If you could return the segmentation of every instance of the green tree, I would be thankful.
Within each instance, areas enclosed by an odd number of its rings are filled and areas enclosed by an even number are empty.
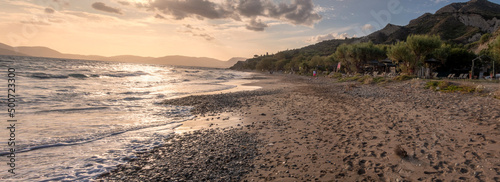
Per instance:
[[[337,48],[336,52],[334,53],[336,58],[340,61],[343,66],[342,67],[343,70],[347,72],[352,72],[351,67],[351,63],[349,53],[350,45],[344,44],[343,44],[338,47]]]
[[[405,73],[410,74],[414,74],[414,70],[420,66],[423,66],[426,58],[433,53],[435,53],[436,49],[441,48],[442,42],[439,36],[419,35],[409,35],[406,42],[398,42],[397,44],[393,45],[391,49],[388,53],[388,57],[399,65],[399,69]],[[430,65],[424,65],[427,67]]]
[[[395,63],[397,64],[399,69],[404,73],[408,74],[412,74],[412,70],[414,70],[416,66],[416,60],[414,55],[410,50],[406,42],[399,42],[395,44],[394,44],[388,52],[387,54],[389,58],[390,59]]]
[[[435,50],[441,47],[442,43],[441,39],[436,35],[431,36],[427,35],[409,35],[407,39],[407,45],[408,47],[414,55],[417,63],[417,65],[422,65],[429,54],[430,54]]]
[[[285,70],[285,65],[287,65],[291,60],[286,59],[283,59],[276,61],[275,66],[274,65],[275,70]]]
[[[492,55],[497,61],[500,61],[500,36],[498,36],[491,45],[490,47]]]
[[[454,48],[449,49],[447,59],[448,60],[444,63],[444,67],[440,70],[445,71],[453,72],[456,71],[466,71],[471,69],[472,63],[471,61],[477,57],[475,54],[465,48],[456,47],[452,47]],[[476,66],[480,63],[476,62]]]
[[[265,57],[267,58],[264,58],[257,63],[256,68],[258,70],[263,71],[267,71],[274,70],[274,66],[276,61],[277,61],[276,59],[269,57]]]
[[[500,70],[500,40],[500,36],[498,36],[491,45],[490,47],[490,51],[492,56],[491,56],[495,61],[494,60],[495,66],[495,75],[498,71],[496,70]]]
[[[324,58],[317,55],[316,55],[311,58],[311,59],[308,63],[308,67],[313,69],[317,69],[323,66],[325,65],[323,65],[324,61]]]
[[[434,50],[429,58],[434,58],[441,62],[442,65],[446,64],[447,59],[452,48],[451,45],[447,44],[442,44],[442,46],[441,47]]]

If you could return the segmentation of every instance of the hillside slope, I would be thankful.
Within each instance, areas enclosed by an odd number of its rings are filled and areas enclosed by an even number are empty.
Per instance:
[[[156,64],[166,65],[183,66],[201,67],[220,68],[227,68],[233,65],[239,61],[245,60],[247,58],[233,58],[227,61],[222,61],[212,58],[180,56],[166,56],[157,58],[153,57],[146,57],[131,55],[124,55],[108,57],[92,55],[65,54],[55,50],[45,47],[38,46],[30,47],[26,46],[16,47],[12,47],[8,45],[0,43],[0,55],[30,56],[35,57],[45,57],[65,59],[95,60],[102,61],[111,61],[133,63]]]
[[[500,5],[491,2],[486,0],[472,0],[464,3],[453,3],[440,9],[434,14],[426,13],[416,19],[410,21],[409,24],[405,26],[389,25],[382,29],[362,38],[362,41],[371,41],[375,43],[393,43],[399,40],[405,40],[408,35],[413,34],[427,34],[438,35],[444,40],[449,42],[466,44],[474,42],[479,40],[484,33],[492,33],[500,28]]]

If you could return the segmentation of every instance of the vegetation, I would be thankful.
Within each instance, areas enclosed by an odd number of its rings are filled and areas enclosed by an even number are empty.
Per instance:
[[[442,46],[442,42],[438,36],[418,35],[410,35],[405,42],[399,42],[391,47],[390,51],[387,53],[388,57],[399,65],[399,69],[404,73],[409,75],[413,75],[416,68],[420,66],[430,67],[424,64],[426,59],[429,55],[437,50]],[[445,56],[445,54],[440,54],[441,56]]]
[[[410,80],[414,78],[415,78],[415,76],[407,75],[400,75],[396,77],[395,76],[394,80],[399,81],[403,81]]]
[[[490,44],[488,49],[484,50],[478,55],[474,54],[463,45],[442,41],[437,35],[411,35],[407,37],[406,41],[400,41],[391,45],[383,44],[375,44],[372,42],[355,43],[347,44],[352,41],[349,39],[336,41],[336,47],[330,48],[324,47],[320,49],[331,54],[320,51],[309,49],[288,50],[269,55],[256,56],[244,62],[240,62],[231,68],[236,69],[245,69],[274,72],[278,71],[303,75],[312,75],[312,71],[317,71],[318,75],[329,75],[329,77],[337,78],[343,81],[352,81],[360,79],[362,76],[357,76],[342,78],[342,73],[349,75],[369,73],[377,69],[387,71],[387,68],[380,68],[380,61],[387,59],[391,60],[396,67],[396,71],[402,74],[394,80],[406,80],[415,78],[417,72],[421,67],[428,68],[441,73],[450,73],[461,74],[468,73],[471,69],[473,59],[481,55],[481,60],[475,62],[476,76],[478,75],[480,67],[487,67],[491,73],[492,63],[494,63],[496,70],[500,70],[500,36],[494,35],[498,37]],[[485,35],[482,39],[487,42],[486,40],[493,35]],[[340,69],[336,69],[339,64],[341,65]],[[321,45],[330,45],[323,42]]]
[[[500,36],[498,36],[491,45],[490,48],[491,53],[492,57],[498,61],[499,59],[500,61]]]
[[[337,60],[340,61],[343,66],[343,70],[348,73],[361,73],[364,71],[364,67],[369,61],[374,60],[380,60],[386,58],[386,52],[383,46],[375,45],[371,42],[362,43],[347,45],[348,44],[343,44],[338,47],[334,55]]]
[[[482,35],[479,42],[482,44],[486,43],[487,42],[488,42],[492,35],[489,33],[485,33],[487,34]]]
[[[435,91],[439,91],[448,93],[457,92],[468,93],[472,93],[476,92],[479,93],[483,91],[484,90],[480,87],[476,87],[468,85],[459,85],[453,84],[447,81],[430,81],[428,82],[427,82],[425,87],[426,89],[430,89]]]
[[[493,93],[493,97],[497,99],[500,99],[500,90],[497,90],[497,91]]]

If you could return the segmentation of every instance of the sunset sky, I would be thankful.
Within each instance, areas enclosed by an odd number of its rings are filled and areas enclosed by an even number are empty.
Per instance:
[[[121,55],[133,55],[158,57],[170,55],[179,55],[214,58],[226,61],[232,57],[251,57],[255,54],[274,53],[281,50],[298,48],[324,40],[356,36],[363,36],[384,27],[387,23],[406,25],[411,20],[427,12],[433,13],[440,8],[452,2],[467,2],[454,0],[285,0],[280,1],[274,0],[25,0],[0,0],[0,42],[12,46],[45,46],[59,51],[63,53],[110,56]]]

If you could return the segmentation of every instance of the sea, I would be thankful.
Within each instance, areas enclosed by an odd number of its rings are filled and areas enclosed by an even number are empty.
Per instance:
[[[0,119],[0,180],[5,181],[91,181],[101,174],[111,170],[135,157],[136,153],[147,151],[164,143],[164,139],[174,133],[175,128],[181,126],[183,121],[195,118],[189,112],[191,107],[160,104],[163,100],[199,94],[225,92],[241,86],[242,82],[253,76],[252,73],[241,72],[224,69],[181,67],[161,65],[79,60],[12,56],[0,56]],[[8,85],[9,73],[14,73],[15,87],[14,100],[8,100]],[[8,111],[11,101],[15,104],[15,116],[11,118]],[[12,136],[14,132],[15,146],[9,146]],[[13,122],[6,121],[15,119],[15,131],[11,132]],[[15,148],[15,157],[10,156],[11,148]]]

